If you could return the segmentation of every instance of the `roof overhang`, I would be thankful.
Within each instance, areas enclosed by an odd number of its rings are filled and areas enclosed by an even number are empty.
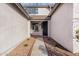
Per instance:
[[[27,13],[27,10],[24,9],[20,3],[16,3],[17,6],[18,6],[18,8],[25,14],[28,20],[50,20],[51,17],[61,4],[61,3],[55,3],[54,6],[52,7],[51,11],[49,9],[50,13],[48,15],[30,15]],[[48,6],[40,6],[38,8],[48,8]],[[37,7],[36,8],[37,8]]]
[[[30,17],[28,13],[27,14],[27,10],[26,12],[20,3],[15,3],[22,12],[26,15],[27,19],[30,19]]]
[[[51,10],[48,16],[51,17],[61,4],[62,3],[56,3],[52,9]]]

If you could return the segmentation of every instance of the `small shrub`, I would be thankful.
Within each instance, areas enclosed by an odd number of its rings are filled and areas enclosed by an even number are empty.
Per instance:
[[[76,35],[76,38],[79,39],[79,35]]]
[[[24,44],[24,47],[27,47],[28,45],[29,44]]]
[[[76,32],[77,35],[79,33],[79,29],[77,29]]]
[[[29,40],[29,39],[30,38],[26,39]]]
[[[79,29],[77,29],[76,32],[76,38],[79,39]]]

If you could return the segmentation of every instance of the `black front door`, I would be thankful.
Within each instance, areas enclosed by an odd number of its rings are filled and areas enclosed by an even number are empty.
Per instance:
[[[43,32],[43,36],[48,36],[48,22],[46,21],[45,20],[42,24]]]

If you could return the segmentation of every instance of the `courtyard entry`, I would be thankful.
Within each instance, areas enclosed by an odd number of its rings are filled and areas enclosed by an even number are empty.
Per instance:
[[[31,35],[42,36],[48,36],[48,21],[31,21]]]

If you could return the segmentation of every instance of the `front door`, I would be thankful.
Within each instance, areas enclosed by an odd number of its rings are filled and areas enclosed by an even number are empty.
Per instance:
[[[48,21],[43,21],[42,25],[43,31],[43,36],[48,36]]]

